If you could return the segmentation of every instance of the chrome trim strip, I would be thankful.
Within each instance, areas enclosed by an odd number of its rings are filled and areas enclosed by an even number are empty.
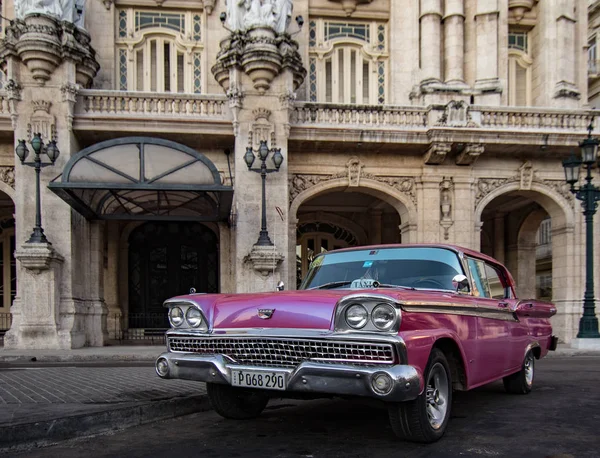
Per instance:
[[[379,332],[375,333],[338,332],[334,332],[330,330],[306,329],[270,328],[230,328],[228,329],[214,329],[211,333],[200,332],[190,329],[183,330],[179,329],[171,329],[166,332],[167,342],[167,348],[170,350],[168,342],[170,336],[179,337],[203,337],[207,338],[219,336],[228,337],[263,337],[267,338],[271,337],[276,338],[312,338],[330,340],[367,342],[376,343],[388,343],[392,345],[401,364],[406,364],[408,360],[406,346],[402,337]]]
[[[162,378],[194,380],[212,383],[231,384],[232,370],[256,370],[287,374],[288,380],[287,391],[362,396],[370,397],[390,402],[413,400],[421,393],[423,384],[423,377],[417,369],[408,365],[396,365],[388,367],[366,367],[338,364],[329,364],[310,362],[303,362],[294,369],[288,368],[271,368],[242,365],[232,365],[221,355],[210,356],[206,355],[168,353],[160,354],[156,361],[165,360],[168,365],[168,371]],[[393,387],[387,395],[380,395],[372,389],[372,380],[375,374],[385,373],[392,379]],[[281,391],[272,391],[276,396],[280,396]]]
[[[436,313],[456,315],[480,317],[485,318],[506,321],[517,322],[518,320],[514,313],[508,309],[495,309],[478,305],[467,305],[463,303],[443,302],[427,302],[407,301],[402,304],[402,308],[407,312],[418,313]]]

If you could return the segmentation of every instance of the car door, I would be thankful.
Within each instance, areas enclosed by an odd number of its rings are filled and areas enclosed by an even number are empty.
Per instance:
[[[492,292],[487,275],[485,261],[468,257],[467,262],[473,282],[473,292],[477,299],[477,357],[476,362],[477,378],[480,382],[487,382],[499,378],[510,369],[509,356],[512,352],[511,345],[511,327],[508,318],[512,316],[509,308],[509,304],[504,301],[504,292],[501,299],[492,297]]]

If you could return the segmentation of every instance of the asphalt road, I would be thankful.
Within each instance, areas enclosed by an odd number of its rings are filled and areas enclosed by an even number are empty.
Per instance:
[[[419,445],[395,440],[388,422],[386,410],[376,406],[340,400],[298,401],[274,401],[259,419],[248,421],[225,420],[210,411],[91,438],[77,440],[13,455],[23,457],[214,457],[234,458],[241,457],[315,458],[352,457],[504,457],[600,457],[600,357],[574,357],[553,357],[537,362],[535,386],[533,393],[524,396],[505,394],[501,383],[495,383],[470,392],[455,394],[452,418],[444,438],[435,444]]]

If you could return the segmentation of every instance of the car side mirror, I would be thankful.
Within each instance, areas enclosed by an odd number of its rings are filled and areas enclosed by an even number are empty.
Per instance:
[[[276,291],[283,291],[284,289],[284,282],[280,280],[277,285],[276,289],[278,290]]]
[[[469,283],[468,279],[465,275],[461,274],[458,274],[453,277],[452,282],[453,287],[454,287],[457,292],[462,291],[468,291],[469,289]]]

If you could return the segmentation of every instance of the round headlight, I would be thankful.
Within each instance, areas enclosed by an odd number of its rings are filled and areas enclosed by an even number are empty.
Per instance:
[[[194,328],[199,327],[202,323],[202,315],[199,309],[198,309],[194,307],[191,307],[187,310],[186,315],[186,320],[189,325]]]
[[[357,304],[353,304],[346,309],[345,316],[346,321],[349,326],[355,329],[359,329],[364,327],[368,320],[368,313],[364,306]]]
[[[395,310],[390,305],[386,304],[380,304],[374,308],[371,319],[375,327],[380,330],[385,331],[390,329],[393,325],[396,317]]]
[[[183,323],[184,319],[184,315],[182,310],[178,307],[172,307],[169,312],[169,319],[172,325],[176,327],[180,326]]]

